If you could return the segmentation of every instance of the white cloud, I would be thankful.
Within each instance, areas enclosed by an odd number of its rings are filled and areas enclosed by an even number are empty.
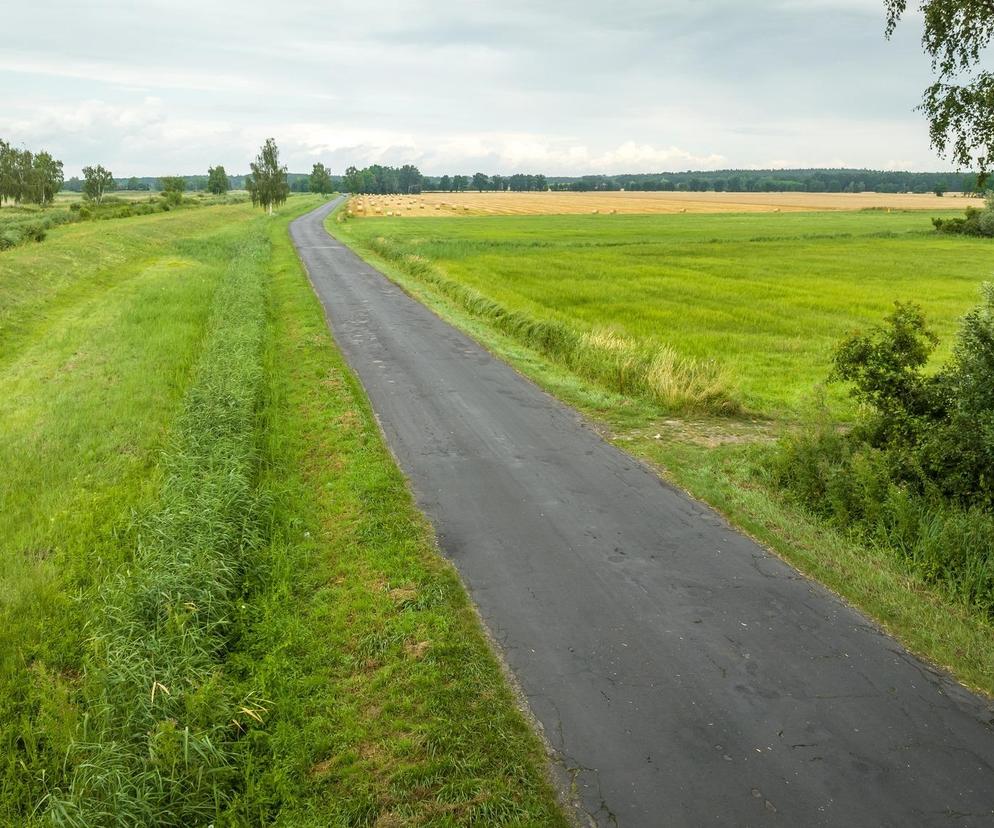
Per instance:
[[[214,162],[242,171],[265,137],[276,137],[292,170],[305,170],[318,159],[339,170],[349,163],[416,163],[429,173],[542,171],[555,174],[771,165],[808,166],[836,158],[856,166],[881,166],[898,157],[916,168],[943,168],[929,148],[925,120],[912,111],[930,77],[912,18],[886,43],[881,0],[701,0],[692,4],[650,0],[617,0],[612,5],[588,0],[366,0],[359,4],[330,0],[285,0],[278,8],[229,0],[101,0],[97,4],[44,0],[11,5],[0,33],[0,135],[17,143],[43,144],[73,167],[103,159],[119,175],[202,170]]]

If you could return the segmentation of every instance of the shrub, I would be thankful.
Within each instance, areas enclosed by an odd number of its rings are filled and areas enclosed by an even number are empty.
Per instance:
[[[22,242],[22,237],[20,232],[14,228],[9,228],[0,232],[0,250],[5,250],[15,246]]]
[[[989,192],[986,197],[984,210],[969,206],[966,210],[964,218],[942,219],[933,217],[932,222],[937,231],[941,233],[988,237],[994,237],[994,192]]]
[[[852,396],[863,405],[860,422],[848,433],[841,432],[826,413],[781,440],[766,466],[772,481],[820,516],[866,540],[896,550],[923,579],[941,584],[957,597],[994,616],[994,284],[982,286],[983,302],[963,318],[952,359],[932,375],[924,368],[938,340],[928,329],[919,307],[899,303],[884,325],[846,339],[837,350],[832,380],[850,383]]]

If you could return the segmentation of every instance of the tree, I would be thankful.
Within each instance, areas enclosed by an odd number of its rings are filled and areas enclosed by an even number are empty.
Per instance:
[[[10,168],[11,180],[11,195],[16,203],[32,200],[32,181],[34,177],[33,160],[33,155],[28,149],[21,149],[11,148],[11,164]]]
[[[99,204],[106,193],[114,189],[114,182],[112,173],[101,166],[102,165],[84,167],[82,171],[84,176],[83,191],[84,197]]]
[[[397,171],[397,177],[398,179],[397,188],[399,192],[407,194],[420,193],[422,188],[423,177],[419,169],[415,165],[406,164]]]
[[[56,194],[62,187],[64,180],[63,162],[52,157],[50,153],[43,151],[34,156],[32,164],[31,200],[42,205],[47,205],[53,202]]]
[[[439,181],[439,189],[443,191],[451,191],[452,187],[452,181],[450,176],[446,174],[441,177]]]
[[[348,167],[345,171],[342,184],[344,191],[354,194],[362,192],[362,178],[359,170],[354,165]]]
[[[935,184],[933,190],[934,194],[939,197],[943,197],[948,188],[948,184],[944,181],[940,181]]]
[[[994,143],[994,73],[977,68],[994,34],[994,3],[989,0],[921,0],[919,8],[924,17],[923,48],[931,59],[936,81],[925,90],[921,107],[929,121],[931,143],[940,154],[950,156],[958,167],[970,169],[976,164],[982,182],[986,180],[994,165],[991,154]],[[892,35],[907,7],[907,0],[885,0],[887,12],[887,37]]]
[[[287,179],[287,167],[279,164],[279,150],[273,138],[268,138],[254,161],[250,163],[251,173],[246,179],[246,185],[254,205],[262,206],[272,216],[273,207],[285,203],[290,191]]]
[[[313,193],[318,193],[325,195],[331,192],[333,188],[330,173],[323,163],[314,163],[309,180],[309,191]]]
[[[452,187],[454,191],[459,192],[465,191],[468,186],[468,177],[461,175],[455,175],[452,180]]]
[[[17,199],[16,175],[15,171],[17,150],[6,142],[0,139],[0,206],[6,201]]]
[[[167,204],[174,206],[182,204],[183,194],[186,188],[186,182],[184,178],[180,176],[165,176],[160,178],[160,182],[163,196]]]
[[[490,178],[485,174],[477,171],[472,178],[472,184],[473,188],[481,192],[485,189],[488,189],[490,185]]]
[[[215,195],[221,195],[227,193],[230,188],[230,181],[223,166],[219,165],[215,167],[209,167],[208,171],[207,190]]]

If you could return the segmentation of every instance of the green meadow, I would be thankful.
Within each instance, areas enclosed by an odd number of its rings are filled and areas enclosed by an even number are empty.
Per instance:
[[[928,214],[871,212],[625,216],[540,216],[443,219],[395,218],[356,219],[334,226],[348,241],[410,269],[415,257],[432,262],[444,277],[495,303],[487,314],[518,313],[536,321],[557,324],[594,338],[602,336],[610,350],[612,335],[628,341],[634,349],[672,349],[678,357],[699,364],[711,362],[727,392],[747,412],[779,418],[793,416],[827,375],[832,347],[850,330],[878,323],[898,299],[920,302],[946,346],[960,316],[977,301],[977,283],[986,277],[990,247],[987,241],[935,235]]]
[[[778,438],[821,427],[843,434],[859,411],[839,384],[827,384],[833,350],[845,334],[879,324],[897,300],[920,303],[941,340],[932,365],[948,357],[961,316],[980,301],[979,283],[990,278],[991,241],[937,235],[925,213],[868,211],[856,213],[493,217],[330,219],[328,229],[431,308],[588,417],[606,437],[721,513],[782,557],[865,612],[910,649],[976,689],[994,695],[994,624],[888,538],[826,521],[777,485]],[[971,550],[979,561],[991,552]]]
[[[442,558],[380,436],[362,390],[337,351],[286,232],[289,220],[321,203],[318,197],[295,197],[271,220],[244,203],[55,227],[43,242],[0,252],[0,730],[0,823],[14,825],[345,825],[562,824],[555,795],[546,777],[544,749],[518,709],[457,577]]]

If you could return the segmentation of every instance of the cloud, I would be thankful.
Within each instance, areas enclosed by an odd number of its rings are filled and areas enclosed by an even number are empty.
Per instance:
[[[610,5],[590,0],[365,0],[360,4],[318,0],[284,0],[278,12],[260,4],[195,0],[102,0],[94,6],[66,0],[12,4],[0,34],[0,134],[19,143],[45,143],[69,168],[103,159],[119,174],[197,171],[217,162],[242,171],[265,137],[276,137],[292,170],[303,170],[318,159],[338,170],[350,163],[417,163],[429,172],[538,170],[554,174],[769,165],[769,159],[790,159],[802,167],[836,157],[860,166],[879,166],[900,157],[916,168],[945,167],[930,150],[924,118],[913,110],[931,76],[915,20],[905,21],[893,41],[884,42],[881,0],[701,0],[692,4],[652,0],[618,0]]]

